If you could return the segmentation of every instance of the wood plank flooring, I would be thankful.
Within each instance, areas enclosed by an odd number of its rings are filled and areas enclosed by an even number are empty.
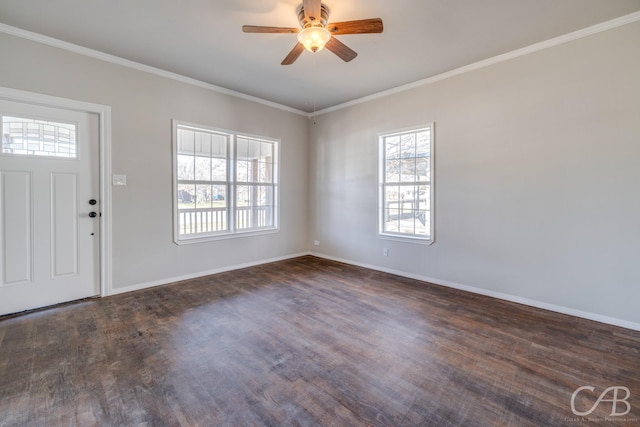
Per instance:
[[[142,291],[70,304],[0,320],[0,426],[132,426],[475,426],[640,425],[640,333],[312,257],[300,258],[229,272]],[[608,386],[626,386],[630,391],[630,413],[611,417],[612,402],[602,401],[589,416],[578,417],[571,412],[571,396],[578,387],[591,385],[596,389],[579,393],[575,401],[577,411],[588,411]],[[625,402],[618,401],[617,413],[625,412]]]

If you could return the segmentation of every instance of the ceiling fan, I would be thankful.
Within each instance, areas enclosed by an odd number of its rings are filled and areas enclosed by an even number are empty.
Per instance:
[[[334,35],[380,33],[384,30],[381,18],[377,18],[331,23],[327,24],[329,15],[329,8],[319,0],[303,0],[303,3],[298,6],[297,11],[298,18],[301,29],[294,28],[261,26],[243,25],[243,33],[288,33],[297,34],[298,42],[281,63],[283,65],[292,65],[305,49],[311,52],[316,52],[325,47],[346,62],[353,60],[357,55],[357,53],[335,38]]]

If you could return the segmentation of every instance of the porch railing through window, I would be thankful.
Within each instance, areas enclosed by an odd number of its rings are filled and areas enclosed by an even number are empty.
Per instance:
[[[273,208],[270,206],[258,206],[254,207],[236,207],[236,229],[240,230],[247,229],[260,228],[273,226],[273,221],[272,216]]]
[[[227,208],[222,207],[218,208],[206,208],[178,209],[178,219],[179,231],[181,235],[208,233],[224,232],[228,231],[227,216]],[[269,206],[262,206],[258,207],[240,207],[236,208],[235,228],[239,230],[254,228],[268,227],[273,225],[273,207]]]
[[[178,209],[178,219],[179,231],[182,235],[206,233],[223,232],[228,230],[227,223],[227,208],[222,207],[220,208],[206,208]]]

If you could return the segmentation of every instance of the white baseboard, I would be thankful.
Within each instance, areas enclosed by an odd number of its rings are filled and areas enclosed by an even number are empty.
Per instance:
[[[310,255],[325,259],[331,260],[400,276],[481,295],[560,313],[632,330],[640,331],[640,324],[633,322],[589,312],[521,297],[509,294],[461,284],[445,280],[414,274],[370,264],[364,263],[314,252],[302,252],[284,256],[228,266],[186,275],[173,277],[155,281],[138,284],[122,288],[114,288],[110,295],[120,294],[149,288],[234,270]]]
[[[173,277],[149,282],[142,283],[121,288],[114,288],[110,294],[113,295],[136,291],[153,287],[206,276],[220,273],[269,263],[310,255],[310,252],[303,252],[258,261],[233,265],[186,275]]]
[[[314,252],[309,254],[317,257],[388,273],[452,288],[516,303],[560,313],[632,330],[640,331],[640,324],[625,320],[606,316],[548,303],[485,289],[434,278],[409,273],[365,263],[361,263],[346,259],[331,256]]]

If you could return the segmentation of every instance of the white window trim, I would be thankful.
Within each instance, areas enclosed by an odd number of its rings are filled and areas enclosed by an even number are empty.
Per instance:
[[[172,124],[172,184],[173,239],[175,244],[180,245],[246,237],[275,233],[279,232],[279,197],[280,177],[279,172],[280,140],[263,136],[237,132],[195,123],[177,120],[173,119]],[[178,126],[183,126],[210,132],[229,135],[229,154],[227,172],[227,181],[228,185],[227,198],[228,205],[227,218],[230,230],[213,234],[188,236],[181,236],[179,232],[178,197],[177,160],[178,149],[177,138]],[[274,142],[273,177],[273,195],[274,201],[273,226],[258,228],[236,230],[235,225],[235,196],[236,176],[235,172],[236,148],[236,141],[238,137]]]
[[[377,215],[378,219],[378,238],[386,240],[392,240],[401,242],[431,245],[435,240],[435,167],[434,163],[435,153],[435,123],[432,122],[419,126],[412,127],[381,132],[377,133],[378,155],[378,211]],[[429,135],[430,153],[429,161],[431,174],[430,177],[430,211],[429,209],[430,224],[429,237],[423,237],[415,235],[388,232],[384,231],[384,198],[385,170],[383,137],[408,132],[423,130],[424,129],[430,129]]]

